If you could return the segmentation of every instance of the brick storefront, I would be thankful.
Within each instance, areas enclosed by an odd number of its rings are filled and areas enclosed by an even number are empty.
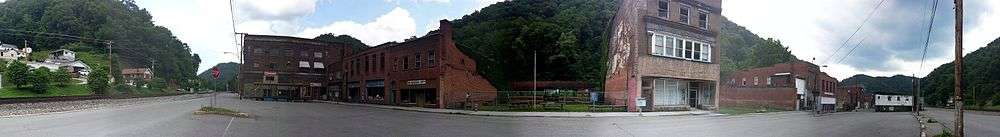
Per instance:
[[[822,112],[832,112],[836,107],[837,98],[836,93],[838,81],[834,78],[821,71],[817,65],[805,61],[797,60],[791,62],[776,64],[772,66],[748,69],[735,72],[724,78],[724,83],[719,95],[720,95],[722,106],[763,106],[789,110],[813,110],[816,108],[821,108]]]
[[[474,103],[492,101],[496,95],[496,89],[476,72],[476,62],[458,49],[451,38],[452,34],[450,21],[441,20],[440,29],[433,31],[422,37],[410,39],[400,43],[386,43],[360,52],[347,58],[344,66],[346,81],[336,84],[343,88],[335,94],[337,99],[345,101],[408,106],[433,107],[439,108],[460,107],[467,102]]]
[[[647,100],[642,111],[658,111],[704,109],[716,109],[719,79],[719,53],[718,38],[721,8],[721,0],[624,0],[619,3],[619,7],[612,25],[609,55],[608,72],[605,83],[605,100],[627,107],[629,111],[636,111],[640,108],[635,102],[640,98]]]
[[[325,42],[309,39],[281,36],[253,35],[243,34],[243,64],[241,64],[238,79],[241,98],[253,98],[262,99],[267,98],[297,100],[321,99],[327,90],[329,73],[339,71],[338,67],[332,66],[343,60],[344,55],[349,54],[345,44]]]

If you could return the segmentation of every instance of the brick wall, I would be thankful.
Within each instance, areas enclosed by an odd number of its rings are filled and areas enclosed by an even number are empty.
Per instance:
[[[764,106],[781,109],[790,110],[795,110],[797,99],[795,88],[780,87],[772,88],[742,88],[722,87],[720,93],[720,105],[723,107],[753,107]]]

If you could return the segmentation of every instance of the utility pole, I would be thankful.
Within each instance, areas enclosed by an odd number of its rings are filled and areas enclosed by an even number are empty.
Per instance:
[[[537,51],[534,51],[533,54],[533,81],[532,86],[533,84],[532,97],[532,108],[534,108],[537,101],[535,98],[536,98],[535,92],[537,92]]]
[[[961,91],[961,86],[962,80],[961,76],[962,68],[962,42],[963,38],[962,34],[963,18],[963,0],[955,0],[955,42],[954,78],[954,101],[956,105],[956,118],[954,124],[955,129],[954,129],[956,137],[963,137],[964,134],[963,101]]]
[[[108,41],[106,42],[108,49],[108,59],[109,61],[107,73],[108,77],[108,82],[111,83],[114,81],[112,73],[113,71],[112,72],[113,67],[112,67],[114,63],[112,55],[112,47],[113,43],[112,41]]]

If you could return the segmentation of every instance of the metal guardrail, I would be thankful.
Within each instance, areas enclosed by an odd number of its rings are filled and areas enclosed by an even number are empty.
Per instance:
[[[190,94],[191,93],[171,93],[167,94],[162,94],[140,95],[95,95],[73,96],[61,96],[39,97],[26,97],[4,98],[0,98],[0,104],[30,103],[54,102],[69,101],[91,100],[100,99],[123,99],[136,98],[155,97],[170,96]]]

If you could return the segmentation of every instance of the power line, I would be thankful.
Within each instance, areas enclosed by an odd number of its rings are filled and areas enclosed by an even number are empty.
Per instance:
[[[825,59],[824,60],[823,62],[824,64],[828,62],[830,58],[833,58],[839,51],[841,49],[848,44],[848,43],[863,27],[874,14],[877,13],[878,10],[883,4],[885,0],[881,0],[868,15],[863,21],[849,37],[849,38],[844,41],[841,46],[836,49],[835,52]]]
[[[926,35],[923,49],[922,53],[920,66],[917,72],[919,73],[923,68],[925,60],[927,49],[928,49],[929,41],[930,36],[933,29],[934,18],[935,18],[937,6],[938,6],[938,0],[933,0],[933,4],[932,9],[930,12],[931,16],[930,17],[929,23]]]
[[[859,47],[863,46],[863,44],[862,43],[869,37],[865,37],[861,39],[848,53],[836,62],[838,64],[842,62],[843,60],[852,55],[853,51]]]

